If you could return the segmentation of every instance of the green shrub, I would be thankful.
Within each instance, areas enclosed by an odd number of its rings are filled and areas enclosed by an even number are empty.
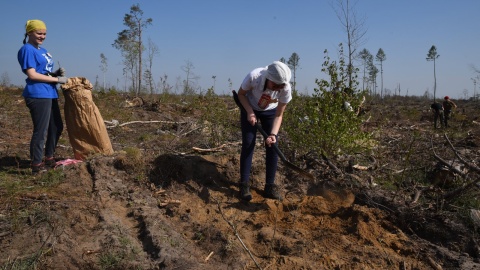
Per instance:
[[[371,145],[370,138],[370,134],[361,130],[362,118],[357,115],[356,110],[363,100],[365,93],[357,91],[356,69],[349,83],[342,45],[340,45],[339,53],[340,57],[339,62],[331,61],[326,50],[322,71],[327,74],[329,80],[321,79],[316,81],[318,88],[315,88],[312,97],[303,96],[294,98],[289,106],[289,111],[286,115],[285,129],[297,152],[301,154],[313,151],[318,153],[322,153],[328,156],[338,154],[344,152],[351,152],[367,148]],[[343,104],[347,101],[351,104],[352,110],[348,109]],[[339,86],[335,90],[333,86]]]

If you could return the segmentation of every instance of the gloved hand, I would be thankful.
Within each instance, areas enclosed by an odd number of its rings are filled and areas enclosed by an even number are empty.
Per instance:
[[[67,82],[68,78],[66,77],[62,77],[64,76],[60,77],[56,77],[58,78],[58,83],[61,84],[65,84]]]
[[[46,74],[44,74],[52,77],[61,77],[65,76],[65,70],[64,68],[60,68],[58,69],[54,72],[49,72]]]
[[[54,77],[64,77],[65,75],[65,69],[61,67],[60,68],[56,70],[53,74]]]

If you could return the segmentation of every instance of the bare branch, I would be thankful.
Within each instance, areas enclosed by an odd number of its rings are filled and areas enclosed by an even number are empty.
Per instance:
[[[219,212],[224,220],[226,221],[233,230],[235,235],[242,245],[243,247],[249,255],[256,265],[258,269],[263,269],[255,259],[253,255],[243,241],[240,236],[235,225],[230,221],[226,218],[223,212],[219,202],[217,200],[217,205]]]
[[[462,193],[466,190],[472,187],[475,187],[478,182],[480,182],[480,177],[478,179],[465,183],[460,187],[453,190],[443,195],[442,197],[445,201],[453,198]],[[453,145],[446,134],[443,134],[446,140],[458,159],[469,168],[477,172],[480,172],[480,168],[474,165],[469,163],[463,158],[458,154],[458,152]],[[436,154],[433,148],[433,143],[432,145],[432,149],[434,153],[434,157],[441,163],[447,167],[452,171],[460,175],[468,180],[468,175],[461,171],[457,169],[449,163],[442,158]]]

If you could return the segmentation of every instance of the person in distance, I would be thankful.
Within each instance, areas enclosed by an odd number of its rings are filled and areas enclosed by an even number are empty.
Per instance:
[[[444,113],[444,124],[445,128],[449,127],[448,122],[449,121],[451,116],[452,110],[457,108],[457,105],[448,97],[450,96],[445,96],[444,99],[443,103]]]

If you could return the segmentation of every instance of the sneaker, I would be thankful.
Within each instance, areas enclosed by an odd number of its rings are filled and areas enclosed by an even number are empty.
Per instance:
[[[266,198],[274,199],[278,200],[282,200],[283,199],[279,192],[278,187],[274,184],[266,184],[265,187],[263,196]]]
[[[45,158],[45,162],[44,163],[47,168],[52,168],[52,169],[56,167],[56,162],[54,157],[50,157],[52,158]]]
[[[252,195],[250,191],[250,187],[248,183],[241,183],[240,186],[240,198],[245,201],[250,201],[252,199]]]
[[[31,167],[32,171],[32,175],[36,175],[41,174],[47,172],[47,170],[44,165],[45,164],[41,163],[37,165],[32,165]]]

